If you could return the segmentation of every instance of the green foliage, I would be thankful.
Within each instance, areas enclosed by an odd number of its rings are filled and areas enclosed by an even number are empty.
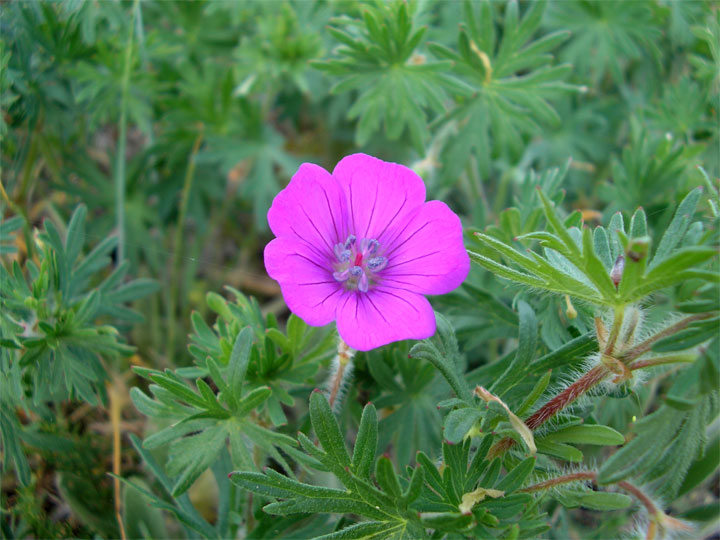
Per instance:
[[[493,256],[512,262],[513,266],[503,264],[483,253],[470,252],[472,259],[505,279],[535,288],[563,294],[601,306],[618,307],[640,301],[659,290],[691,280],[697,280],[699,286],[717,282],[717,273],[703,270],[701,265],[716,255],[714,247],[699,245],[693,237],[686,235],[701,194],[699,187],[686,196],[676,212],[674,218],[660,241],[654,257],[650,256],[650,238],[648,234],[645,214],[641,207],[634,213],[629,229],[625,228],[620,213],[615,216],[607,228],[598,227],[593,231],[588,227],[568,227],[560,218],[548,197],[538,190],[550,231],[529,233],[518,237],[516,246],[536,241],[543,250],[542,254],[528,250],[529,255],[521,254],[516,247],[480,232],[474,233]]]
[[[116,238],[108,238],[84,256],[86,207],[78,206],[62,233],[50,219],[44,222],[44,231],[35,236],[37,258],[26,261],[24,268],[16,261],[9,267],[0,264],[0,301],[4,307],[0,315],[0,401],[3,405],[0,420],[4,453],[3,470],[13,461],[21,484],[30,483],[30,473],[21,439],[34,446],[32,432],[21,424],[15,412],[15,408],[49,419],[60,404],[69,400],[82,400],[93,406],[106,401],[105,383],[108,379],[108,361],[131,353],[134,349],[122,342],[115,327],[100,322],[104,319],[142,321],[141,314],[127,308],[125,304],[157,290],[157,283],[149,278],[123,282],[128,270],[128,264],[121,265],[100,281],[97,275],[111,262],[108,256],[116,244]],[[12,241],[11,232],[23,226],[23,220],[18,216],[0,224],[4,241]]]
[[[422,153],[429,136],[427,110],[439,115],[444,109],[443,101],[446,87],[468,94],[469,88],[444,72],[451,66],[447,61],[428,61],[425,56],[415,52],[427,28],[415,28],[413,18],[416,5],[403,2],[383,3],[364,7],[362,21],[345,18],[336,18],[335,23],[348,27],[348,31],[335,27],[328,28],[333,37],[342,44],[336,51],[340,58],[315,62],[314,66],[332,75],[342,77],[330,90],[335,94],[357,90],[361,93],[347,113],[350,119],[358,119],[356,140],[361,145],[366,144],[383,122],[388,139],[398,139],[406,130],[418,153]]]
[[[708,537],[719,514],[711,479],[718,476],[718,446],[720,174],[718,115],[720,16],[709,2],[536,1],[184,2],[59,2],[3,3],[0,54],[0,424],[2,537],[125,537],[250,538],[611,538],[648,522],[648,536],[674,536],[680,517],[695,526],[687,536]],[[425,180],[428,200],[440,199],[461,216],[474,265],[462,288],[433,300],[438,330],[429,340],[395,343],[363,354],[345,350],[332,327],[312,328],[286,310],[278,286],[265,275],[262,250],[271,237],[265,217],[272,200],[303,161],[329,168],[354,151],[410,166]]]
[[[523,137],[539,132],[542,126],[560,122],[560,117],[548,100],[573,87],[563,82],[571,69],[570,65],[552,65],[553,57],[550,53],[570,35],[565,31],[558,31],[533,39],[540,24],[545,7],[545,2],[533,2],[529,10],[520,18],[518,3],[513,1],[507,3],[502,20],[502,27],[497,29],[492,2],[474,3],[464,2],[464,22],[460,28],[457,51],[438,44],[431,45],[431,50],[439,57],[454,61],[454,69],[474,90],[471,96],[461,95],[456,98],[457,104],[442,121],[453,121],[454,132],[443,149],[442,158],[449,164],[445,170],[446,180],[451,181],[459,175],[472,155],[476,155],[483,175],[488,174],[492,158],[499,156],[518,155],[524,143]]]
[[[298,318],[290,319],[287,335],[279,332],[272,319],[263,320],[256,303],[234,290],[238,302],[230,304],[216,294],[208,294],[208,303],[219,315],[212,330],[196,312],[193,316],[194,335],[189,350],[196,359],[197,367],[163,371],[135,367],[136,372],[153,383],[149,387],[152,398],[137,388],[132,388],[131,397],[138,410],[149,417],[174,421],[171,425],[153,434],[142,443],[144,447],[151,450],[169,444],[167,474],[176,479],[171,491],[174,497],[184,494],[204,471],[213,464],[228,447],[232,464],[242,470],[255,470],[259,466],[257,452],[262,452],[292,474],[292,469],[279,450],[293,456],[295,441],[283,434],[259,425],[256,416],[259,411],[276,426],[288,423],[281,405],[293,406],[294,400],[287,390],[289,384],[301,384],[315,373],[317,359],[327,351],[327,341],[323,340],[314,347],[306,347],[317,330],[310,329]],[[276,348],[277,343],[286,347],[279,355]],[[195,378],[195,388],[184,381]]]

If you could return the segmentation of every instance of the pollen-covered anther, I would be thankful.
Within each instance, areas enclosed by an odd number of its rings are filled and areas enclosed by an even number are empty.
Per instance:
[[[376,253],[380,245],[376,239],[362,239],[360,246],[360,252],[364,255],[370,254],[371,255]]]
[[[367,263],[367,267],[374,272],[380,271],[386,266],[388,261],[386,257],[379,256],[369,259]]]

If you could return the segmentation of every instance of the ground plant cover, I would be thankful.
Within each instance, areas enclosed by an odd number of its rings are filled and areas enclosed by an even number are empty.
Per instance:
[[[720,8],[713,0],[432,1],[18,0],[0,3],[0,528],[2,538],[495,539],[717,538],[720,530]]]

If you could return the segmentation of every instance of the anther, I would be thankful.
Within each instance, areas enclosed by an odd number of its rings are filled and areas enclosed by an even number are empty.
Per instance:
[[[344,245],[345,249],[348,249],[354,245],[356,241],[356,237],[355,236],[351,234],[346,240]]]
[[[363,239],[361,242],[361,250],[363,254],[375,254],[379,247],[379,242],[375,239]]]
[[[346,251],[349,252],[349,250],[346,250],[344,243],[339,243],[334,245],[333,250],[335,255],[338,260],[345,262],[343,259],[344,254]]]
[[[367,267],[374,272],[380,271],[386,266],[388,261],[386,257],[379,256],[369,259],[367,263]]]
[[[349,269],[349,274],[354,277],[358,277],[362,275],[364,275],[364,273],[361,267],[359,266],[354,266]]]

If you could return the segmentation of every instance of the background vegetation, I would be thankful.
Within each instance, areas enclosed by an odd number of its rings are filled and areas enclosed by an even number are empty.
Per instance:
[[[720,9],[711,1],[415,2],[74,1],[0,3],[1,198],[0,203],[0,408],[3,537],[313,537],[340,531],[337,537],[609,537],[682,532],[682,526],[656,510],[688,520],[694,537],[714,534],[718,518],[718,218],[718,177],[720,173]],[[425,179],[429,198],[445,200],[462,218],[475,262],[463,289],[433,301],[439,317],[438,337],[423,343],[400,343],[354,357],[354,372],[333,408],[317,391],[333,376],[334,328],[313,329],[288,314],[276,283],[265,275],[261,253],[269,238],[266,209],[302,161],[329,167],[355,150],[411,166]],[[600,385],[577,403],[556,403],[561,414],[547,425],[531,425],[530,417],[596,365],[610,384]],[[512,416],[530,424],[538,454],[525,459],[531,447]],[[499,397],[514,414],[479,389]]]

